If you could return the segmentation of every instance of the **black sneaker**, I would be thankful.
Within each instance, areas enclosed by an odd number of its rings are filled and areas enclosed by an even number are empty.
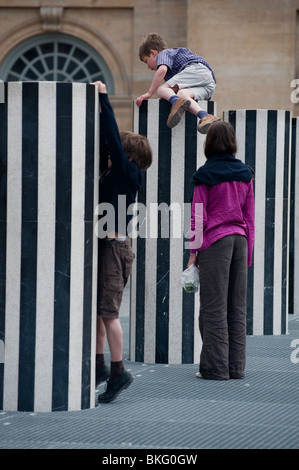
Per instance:
[[[102,382],[106,381],[109,377],[110,373],[110,371],[107,365],[105,364],[101,364],[96,366],[96,387]]]
[[[112,401],[124,390],[132,383],[134,379],[132,375],[128,371],[124,370],[119,376],[113,379],[109,379],[107,382],[107,386],[106,391],[98,396],[98,403],[108,403]]]

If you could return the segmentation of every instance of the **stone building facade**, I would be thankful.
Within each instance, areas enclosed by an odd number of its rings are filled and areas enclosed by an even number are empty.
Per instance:
[[[158,31],[170,47],[187,47],[206,58],[213,68],[217,79],[217,89],[212,98],[217,104],[217,114],[221,117],[224,110],[247,109],[280,109],[293,111],[293,116],[299,116],[299,78],[299,0],[175,0],[0,0],[0,80],[30,80],[85,81],[98,78],[106,79],[121,130],[132,128],[132,100],[148,89],[153,73],[139,60],[138,49],[143,36],[150,31]]]

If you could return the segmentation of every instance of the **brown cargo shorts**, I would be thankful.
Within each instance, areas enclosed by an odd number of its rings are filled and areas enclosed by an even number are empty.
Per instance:
[[[104,318],[118,318],[123,294],[123,290],[132,271],[132,266],[135,256],[131,247],[130,241],[128,238],[124,241],[120,241],[113,239],[99,239],[98,250],[98,283],[97,306],[97,314]]]

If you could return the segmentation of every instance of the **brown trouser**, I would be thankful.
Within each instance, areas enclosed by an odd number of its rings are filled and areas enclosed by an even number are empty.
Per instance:
[[[123,291],[132,270],[132,264],[135,256],[132,250],[128,237],[126,241],[122,241],[103,239],[99,239],[98,248],[98,283],[97,314],[105,318],[118,318],[123,295]]]
[[[247,285],[247,238],[239,235],[230,235],[219,240],[205,250],[197,254],[200,273],[200,306],[199,327],[203,343],[200,358],[200,373],[204,378],[222,380],[232,378],[240,378],[244,376],[246,349],[246,307]]]

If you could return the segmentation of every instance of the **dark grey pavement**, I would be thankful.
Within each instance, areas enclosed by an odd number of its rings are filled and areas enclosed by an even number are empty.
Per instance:
[[[171,365],[132,363],[126,359],[125,364],[135,377],[134,383],[112,403],[100,405],[93,409],[73,412],[30,413],[0,411],[0,449],[165,449],[299,449],[299,314],[289,315],[289,334],[278,336],[248,336],[246,377],[242,380],[210,381],[196,378],[197,365]],[[125,357],[128,358],[128,341],[129,319],[128,311],[129,291],[126,288],[121,317],[124,329]],[[105,384],[99,386],[96,394],[104,390]]]

